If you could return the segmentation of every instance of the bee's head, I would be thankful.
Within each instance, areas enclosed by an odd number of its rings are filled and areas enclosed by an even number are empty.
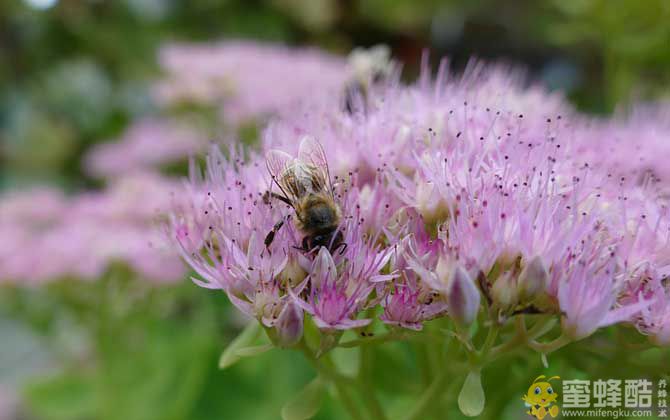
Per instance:
[[[337,230],[306,236],[303,238],[302,249],[308,251],[312,251],[321,247],[327,247],[331,253],[339,250],[341,255],[347,248],[346,243],[343,242],[343,235],[341,231]]]

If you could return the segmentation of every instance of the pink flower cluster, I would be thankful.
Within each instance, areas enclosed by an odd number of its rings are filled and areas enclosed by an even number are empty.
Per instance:
[[[88,173],[93,176],[109,178],[177,162],[183,161],[207,149],[207,138],[195,128],[166,119],[146,118],[135,122],[127,129],[122,138],[95,146],[87,155],[85,159],[85,166]]]
[[[357,93],[359,106],[349,109],[329,95],[306,94],[304,106],[275,120],[264,130],[261,151],[223,153],[213,148],[203,174],[195,169],[185,206],[176,207],[171,216],[171,233],[184,259],[199,275],[193,281],[204,287],[224,290],[239,309],[276,331],[279,345],[291,345],[300,339],[305,313],[325,331],[364,328],[375,314],[391,328],[421,329],[425,321],[446,315],[464,326],[486,313],[500,323],[521,313],[549,313],[560,317],[564,332],[575,339],[586,337],[601,327],[621,322],[631,323],[658,344],[670,344],[669,223],[663,158],[670,129],[657,118],[594,122],[574,114],[559,95],[550,94],[537,86],[525,87],[513,70],[474,64],[461,76],[450,75],[443,64],[434,80],[425,72],[415,84],[406,86],[391,82]],[[296,229],[294,211],[280,201],[268,199],[267,191],[277,191],[266,167],[265,154],[275,148],[299,157],[301,142],[317,140],[324,148],[342,220],[339,227],[346,247],[302,250],[304,233]],[[264,239],[279,220],[287,220],[267,248]]]
[[[57,190],[44,188],[6,194],[0,201],[0,234],[4,238],[0,247],[0,282],[14,282],[30,285],[38,285],[48,281],[66,278],[94,280],[102,276],[113,262],[125,263],[144,278],[156,282],[171,282],[183,279],[185,268],[173,251],[168,247],[159,227],[160,217],[171,205],[171,194],[178,189],[179,185],[153,174],[143,173],[117,178],[106,191],[83,193],[69,198]]]
[[[154,93],[158,102],[164,105],[183,103],[206,104],[221,108],[224,121],[234,125],[240,122],[279,113],[316,95],[337,94],[351,76],[345,59],[313,49],[301,49],[242,41],[228,41],[211,44],[175,44],[164,47],[159,53],[159,62],[165,73],[165,78],[155,86]]]

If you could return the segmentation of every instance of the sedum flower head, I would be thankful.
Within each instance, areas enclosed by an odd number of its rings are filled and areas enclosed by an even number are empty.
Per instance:
[[[288,305],[296,305],[323,330],[359,329],[378,319],[391,327],[418,330],[429,320],[447,315],[463,325],[489,313],[497,323],[522,313],[547,313],[561,318],[565,334],[580,339],[609,324],[630,321],[660,342],[667,343],[667,286],[641,292],[633,285],[643,266],[658,284],[668,284],[667,207],[659,188],[613,173],[613,165],[597,163],[596,152],[611,140],[595,134],[594,123],[576,117],[562,99],[535,86],[525,87],[517,73],[505,67],[487,67],[475,62],[463,75],[451,75],[443,64],[433,80],[426,71],[416,83],[406,86],[391,77],[376,83],[357,98],[362,106],[342,106],[347,91],[311,96],[304,105],[272,121],[263,132],[260,150],[246,153],[211,151],[203,177],[192,176],[192,206],[174,211],[170,230],[185,259],[198,272],[197,284],[224,290],[238,307],[271,328]],[[345,247],[304,249],[303,238],[308,234],[295,223],[296,212],[284,202],[268,198],[268,191],[277,191],[266,168],[265,153],[275,148],[296,157],[301,137],[316,138],[325,151],[335,201],[343,214],[338,229]],[[279,221],[284,221],[267,246],[263,240]],[[627,145],[616,153],[630,153]],[[292,320],[299,318],[291,308]]]

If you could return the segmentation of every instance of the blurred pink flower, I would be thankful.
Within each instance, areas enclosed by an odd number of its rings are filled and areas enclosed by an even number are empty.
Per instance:
[[[285,112],[293,106],[308,101],[314,96],[329,95],[338,96],[343,92],[344,86],[351,76],[344,59],[313,49],[299,49],[278,45],[253,43],[248,41],[230,41],[210,44],[175,44],[164,47],[159,53],[159,61],[166,74],[164,79],[156,85],[154,93],[159,103],[166,105],[182,102],[203,103],[222,107],[224,120],[233,124],[250,119]]]
[[[0,384],[0,420],[15,420],[19,414],[17,412],[18,408],[18,397],[13,390],[7,387]]]
[[[667,186],[670,175],[670,171],[663,158],[670,153],[670,142],[668,142],[668,133],[670,129],[670,103],[659,103],[657,104],[638,104],[628,113],[620,112],[613,118],[605,120],[586,120],[576,133],[577,141],[581,141],[581,153],[584,159],[608,173],[612,181],[617,183],[622,182],[664,189],[666,193],[670,192]]]
[[[99,177],[111,177],[123,175],[134,171],[145,170],[180,161],[185,161],[191,156],[203,151],[207,148],[207,140],[204,135],[192,127],[165,119],[144,119],[133,123],[119,140],[99,144],[90,151],[85,158],[86,171],[91,175]]]
[[[0,223],[5,223],[11,221],[18,223],[26,223],[36,227],[42,224],[48,224],[61,217],[67,208],[67,200],[64,194],[57,189],[45,187],[40,187],[29,191],[19,191],[9,192],[2,196],[0,203]]]
[[[179,189],[180,185],[155,174],[143,173],[119,178],[105,191],[81,193],[68,198],[55,191],[36,190],[10,194],[0,198],[0,233],[5,239],[0,246],[0,281],[9,281],[24,284],[38,284],[66,277],[94,280],[102,276],[113,262],[126,263],[141,277],[158,282],[171,282],[183,278],[185,270],[176,253],[167,244],[159,223],[174,200],[172,193]]]

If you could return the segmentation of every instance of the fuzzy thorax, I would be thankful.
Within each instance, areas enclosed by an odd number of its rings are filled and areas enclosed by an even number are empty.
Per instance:
[[[297,215],[296,226],[302,233],[311,234],[333,231],[339,225],[341,218],[341,211],[338,205],[336,204],[331,196],[325,193],[306,194],[296,206],[296,213]]]

